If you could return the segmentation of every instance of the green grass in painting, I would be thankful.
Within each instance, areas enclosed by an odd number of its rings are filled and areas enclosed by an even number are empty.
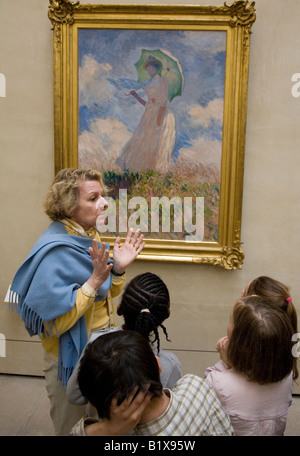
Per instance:
[[[170,172],[166,174],[161,174],[153,170],[149,170],[145,172],[138,173],[125,170],[124,174],[111,171],[103,172],[105,183],[109,189],[108,195],[115,199],[118,208],[119,194],[119,189],[127,189],[127,198],[138,197],[142,197],[147,200],[149,209],[151,206],[151,198],[164,196],[170,199],[174,197],[180,197],[182,201],[184,197],[193,197],[193,211],[195,208],[196,197],[204,197],[204,217],[205,221],[204,234],[204,241],[217,241],[218,233],[219,193],[220,183],[211,182],[207,179],[202,181],[191,174],[182,176],[180,172]],[[144,233],[146,238],[154,238],[180,240],[185,239],[186,232],[181,233],[172,231],[172,222],[170,233]],[[125,233],[114,233],[112,234],[124,236]],[[130,216],[130,211],[127,215]]]

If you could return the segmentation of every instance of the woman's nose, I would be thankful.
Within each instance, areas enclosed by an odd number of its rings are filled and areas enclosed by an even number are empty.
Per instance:
[[[97,206],[98,209],[102,210],[107,209],[108,205],[107,200],[106,202],[105,198],[101,197],[102,198],[99,198]]]

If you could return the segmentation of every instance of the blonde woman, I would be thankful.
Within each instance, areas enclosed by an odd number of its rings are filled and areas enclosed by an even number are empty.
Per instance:
[[[96,228],[96,219],[103,217],[108,206],[104,196],[105,187],[100,172],[89,169],[77,169],[69,168],[58,172],[46,196],[45,203],[45,212],[52,221],[48,229],[41,235],[26,260],[18,270],[12,284],[11,302],[19,303],[16,308],[31,335],[38,334],[41,338],[44,354],[44,370],[47,390],[51,405],[50,411],[56,435],[67,435],[74,424],[84,413],[84,409],[69,404],[66,398],[66,384],[92,331],[114,325],[113,315],[112,298],[121,292],[124,282],[125,268],[133,261],[144,246],[143,237],[138,231],[133,235],[130,231],[123,245],[116,239],[113,251],[113,260],[110,260],[108,248],[101,240]]]

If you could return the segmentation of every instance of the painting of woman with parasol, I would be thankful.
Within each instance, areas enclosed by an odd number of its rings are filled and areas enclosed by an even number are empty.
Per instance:
[[[121,205],[120,190],[127,192],[127,202],[136,197],[144,197],[150,209],[152,198],[166,197],[171,201],[173,197],[188,198],[205,197],[205,240],[216,240],[218,235],[219,192],[223,134],[223,112],[226,46],[226,33],[211,31],[146,30],[80,29],[78,56],[79,69],[78,162],[81,167],[89,166],[102,171],[111,196],[117,208]],[[150,222],[145,236],[152,238],[181,240],[186,238],[185,233],[174,229],[173,224],[169,232],[152,232]]]
[[[169,103],[174,97],[181,94],[183,83],[183,78],[181,68],[178,61],[166,51],[156,50],[150,50],[143,49],[139,61],[135,64],[138,74],[138,82],[146,82],[144,89],[147,98],[146,102],[135,90],[131,90],[128,95],[132,96],[145,107],[144,113],[133,135],[124,147],[116,162],[122,170],[129,169],[137,172],[146,171],[150,169],[154,170],[162,174],[167,173],[171,163],[171,155],[174,147],[175,139],[175,117],[172,109],[170,108]]]

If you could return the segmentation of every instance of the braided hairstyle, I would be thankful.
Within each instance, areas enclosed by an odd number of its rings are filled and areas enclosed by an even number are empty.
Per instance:
[[[117,311],[118,315],[123,315],[125,323],[122,327],[126,330],[131,330],[136,331],[150,341],[150,336],[153,332],[155,336],[153,342],[157,342],[157,351],[159,354],[160,346],[160,341],[158,329],[159,325],[162,328],[167,340],[169,341],[166,329],[162,323],[165,319],[169,317],[170,301],[169,293],[167,288],[163,281],[155,274],[149,272],[139,275],[132,279],[125,289],[119,306]]]

